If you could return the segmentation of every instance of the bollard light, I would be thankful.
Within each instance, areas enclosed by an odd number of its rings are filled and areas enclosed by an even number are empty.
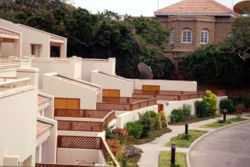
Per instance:
[[[225,123],[226,119],[226,115],[228,111],[226,110],[228,109],[223,109],[223,120]]]
[[[185,123],[185,134],[188,135],[188,120],[186,120]]]
[[[171,165],[175,165],[175,154],[176,148],[176,144],[172,143],[171,148]]]

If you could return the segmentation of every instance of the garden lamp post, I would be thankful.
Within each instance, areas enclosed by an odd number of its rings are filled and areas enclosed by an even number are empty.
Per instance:
[[[176,144],[172,143],[171,148],[171,165],[175,165],[175,154],[176,148]]]
[[[185,134],[188,135],[188,120],[186,120],[185,123]]]
[[[226,119],[226,115],[228,111],[226,110],[228,109],[223,109],[222,113],[223,111],[223,120],[225,123]]]

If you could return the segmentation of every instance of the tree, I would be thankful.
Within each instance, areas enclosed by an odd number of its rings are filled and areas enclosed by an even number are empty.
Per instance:
[[[228,52],[238,55],[243,61],[245,61],[250,58],[250,17],[240,17],[242,18],[237,18],[233,24],[232,36],[227,38],[227,39],[220,44],[219,48],[221,51]]]

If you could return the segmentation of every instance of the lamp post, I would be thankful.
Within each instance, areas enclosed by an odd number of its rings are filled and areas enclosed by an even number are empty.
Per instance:
[[[188,135],[188,120],[186,120],[185,123],[185,134]]]
[[[172,143],[171,148],[171,165],[175,165],[175,154],[176,148],[176,144]]]
[[[223,120],[225,123],[226,119],[226,115],[228,111],[226,110],[228,109],[223,109]]]

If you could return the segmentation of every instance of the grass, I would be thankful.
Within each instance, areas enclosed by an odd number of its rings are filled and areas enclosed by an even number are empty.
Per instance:
[[[144,144],[152,141],[156,138],[159,137],[164,134],[167,133],[171,132],[171,129],[167,128],[161,128],[163,129],[155,130],[148,133],[150,134],[146,137],[141,139],[137,139],[133,141],[128,142],[131,144]]]
[[[160,167],[170,167],[171,161],[171,152],[167,151],[161,151],[159,156],[158,165]],[[186,155],[185,153],[177,152],[176,153],[176,157],[175,162],[176,162],[175,164],[180,166],[178,167],[186,167]]]
[[[214,116],[204,117],[200,118],[196,116],[192,116],[190,117],[188,122],[191,123],[198,122],[206,120],[215,118],[220,117],[222,116],[218,114]],[[173,123],[168,123],[171,125],[184,125],[185,123],[185,121],[181,122]]]
[[[138,156],[134,156],[128,159],[127,166],[130,167],[139,167],[137,164],[139,161],[141,157],[139,154]]]
[[[177,136],[178,137],[174,137],[165,145],[168,147],[170,147],[172,143],[175,143],[176,145],[176,147],[187,148],[191,145],[191,143],[197,139],[199,137],[206,133],[207,133],[207,131],[195,130],[189,130],[189,134],[187,135],[184,134],[184,133]]]
[[[247,120],[247,118],[235,117],[237,118],[232,118],[225,121],[227,122],[225,122],[222,120],[220,120],[216,122],[208,124],[201,126],[203,128],[215,128],[213,129],[217,128],[227,125],[229,125],[234,123],[243,121]]]

